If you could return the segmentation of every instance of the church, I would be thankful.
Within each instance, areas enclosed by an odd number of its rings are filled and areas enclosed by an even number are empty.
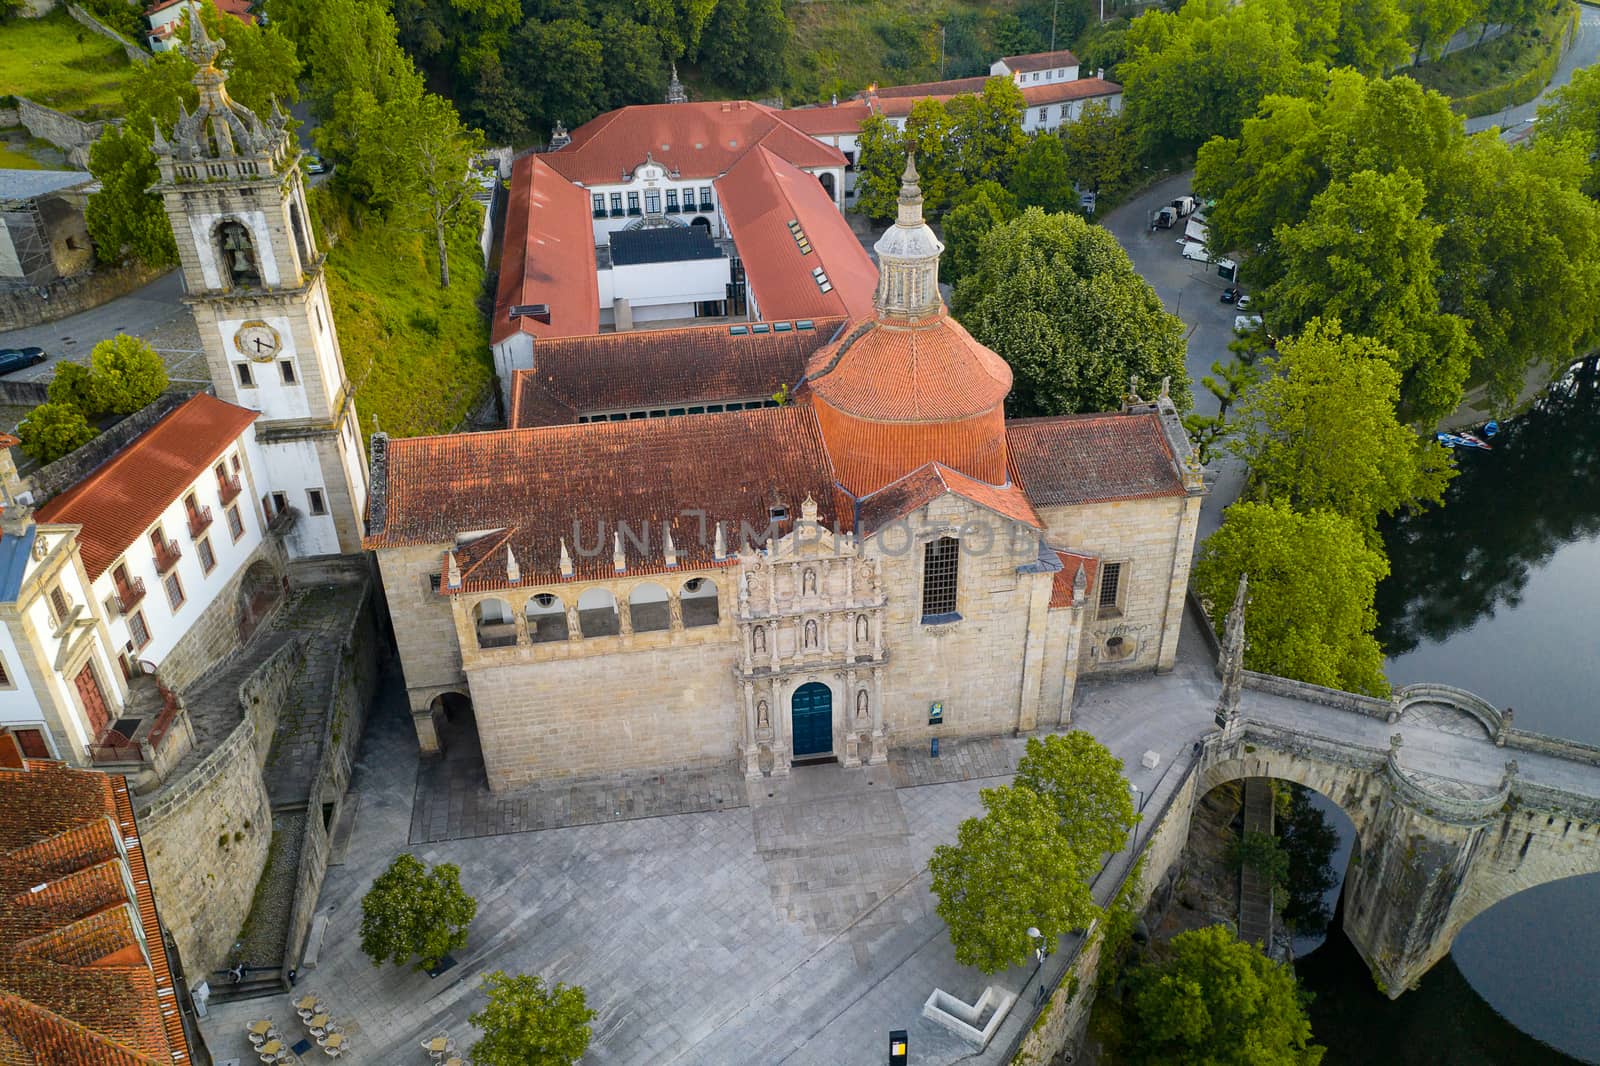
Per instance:
[[[907,161],[896,222],[876,243],[877,284],[830,317],[542,339],[511,377],[512,428],[494,432],[372,441],[365,546],[377,556],[421,750],[438,751],[443,717],[470,707],[494,791],[565,776],[736,764],[747,777],[784,774],[812,760],[879,765],[893,748],[945,737],[1008,735],[1070,724],[1075,685],[1087,676],[1173,666],[1204,483],[1173,402],[1131,395],[1118,413],[1007,420],[1011,369],[950,316],[937,287],[941,244],[925,221],[915,166]]]

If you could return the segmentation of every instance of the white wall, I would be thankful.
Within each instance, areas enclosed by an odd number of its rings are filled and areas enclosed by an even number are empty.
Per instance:
[[[250,232],[253,249],[263,283],[269,287],[278,286],[281,277],[265,211],[259,209],[252,211],[219,213],[215,212],[196,213],[187,216],[196,247],[202,251],[198,259],[207,288],[211,290],[224,289],[214,236],[217,226],[224,220],[238,221],[246,226]]]
[[[262,541],[265,532],[259,501],[252,499],[249,472],[242,468],[238,475],[243,490],[230,506],[238,508],[244,529],[237,542],[232,539],[214,472],[208,467],[163,512],[159,520],[166,538],[179,546],[182,554],[174,569],[186,598],[175,612],[169,604],[163,576],[158,574],[149,540],[152,523],[118,561],[125,565],[130,578],[143,578],[147,594],[134,610],[142,615],[152,638],[148,644],[131,652],[135,658],[159,666],[220,593]],[[199,506],[211,508],[213,522],[199,537],[210,544],[217,563],[208,575],[202,568],[197,541],[190,533],[183,496],[193,490]],[[115,649],[124,650],[132,639],[128,619],[113,608],[105,611]],[[95,601],[103,606],[114,595],[113,565],[94,581]],[[237,454],[245,464],[252,460],[243,439],[232,443],[222,458],[232,473],[231,458]]]
[[[3,659],[6,675],[13,687],[0,688],[0,725],[9,726],[38,727],[49,739],[49,743],[55,743],[38,698],[25,672],[16,641],[8,625],[0,625],[0,655]]]
[[[306,372],[317,373],[320,365],[317,352],[299,353],[291,328],[292,321],[287,315],[270,315],[260,318],[227,318],[218,320],[219,340],[223,350],[228,354],[233,387],[240,405],[260,412],[269,420],[305,419],[312,416],[304,385]],[[282,344],[277,358],[267,362],[254,362],[238,349],[235,338],[238,330],[247,321],[264,321],[276,331]],[[235,364],[249,362],[254,386],[246,387],[240,385]],[[286,360],[295,367],[295,384],[285,384],[278,363]]]
[[[611,271],[611,298],[627,299],[635,308],[664,304],[677,304],[726,299],[726,287],[731,278],[731,263],[727,258],[616,266]]]
[[[34,694],[40,702],[68,709],[65,719],[67,741],[80,756],[84,748],[93,740],[72,678],[63,676],[51,670],[44,679],[48,692]],[[80,637],[80,629],[75,625],[58,640],[50,620],[47,588],[24,613],[21,623],[29,634],[37,654],[48,664],[56,663],[64,644]],[[96,638],[92,638],[91,656],[110,718],[115,720],[123,703],[123,683],[112,653]],[[92,591],[79,580],[79,571],[73,564],[57,568],[55,581],[73,606],[83,607],[90,617],[100,617],[100,612]],[[38,534],[56,550],[61,549],[62,535],[41,529]],[[41,560],[29,559],[26,575],[31,578],[41,566]]]
[[[308,439],[255,444],[261,458],[256,480],[258,495],[274,492],[284,492],[290,506],[299,512],[299,517],[285,539],[285,547],[291,558],[338,553],[340,549],[335,525],[331,511],[334,502],[327,497],[327,484],[315,444]],[[319,516],[310,514],[307,490],[311,488],[322,489],[330,513]]]

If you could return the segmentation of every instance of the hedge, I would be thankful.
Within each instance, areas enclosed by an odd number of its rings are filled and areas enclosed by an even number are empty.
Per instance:
[[[1574,4],[1566,22],[1546,57],[1535,67],[1511,82],[1457,99],[1452,102],[1452,109],[1468,118],[1480,117],[1534,100],[1550,82],[1576,31],[1581,10]]]

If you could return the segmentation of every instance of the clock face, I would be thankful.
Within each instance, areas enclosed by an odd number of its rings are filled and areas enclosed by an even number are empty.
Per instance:
[[[282,350],[281,338],[277,331],[265,322],[253,319],[242,324],[234,336],[235,344],[239,351],[251,359],[260,362],[272,361]]]

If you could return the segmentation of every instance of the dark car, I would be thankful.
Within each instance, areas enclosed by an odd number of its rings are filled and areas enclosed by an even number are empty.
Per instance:
[[[306,164],[308,172],[313,175],[324,174],[330,170],[331,166],[325,163],[323,159],[318,155],[311,153],[307,153],[306,158]]]
[[[47,357],[43,349],[35,347],[0,349],[0,375],[31,367],[45,361]]]
[[[1228,304],[1234,303],[1240,296],[1240,290],[1236,287],[1228,287],[1222,291],[1220,298],[1221,302]]]

